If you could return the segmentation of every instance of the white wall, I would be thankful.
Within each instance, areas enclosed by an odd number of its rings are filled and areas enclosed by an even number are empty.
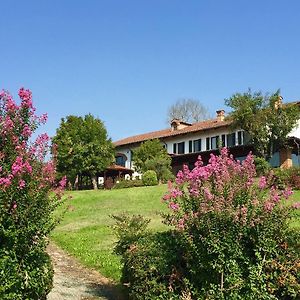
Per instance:
[[[189,142],[190,140],[194,140],[201,139],[201,151],[206,151],[206,138],[209,137],[219,136],[221,142],[221,135],[225,134],[233,133],[227,128],[221,128],[223,129],[219,129],[203,132],[205,133],[192,133],[185,135],[180,135],[172,137],[170,137],[161,140],[163,145],[166,145],[167,151],[169,154],[173,154],[173,145],[174,143],[178,143],[185,142],[185,154],[189,153]],[[116,152],[119,153],[126,155],[127,159],[125,165],[126,168],[130,168],[132,169],[134,168],[134,164],[133,164],[131,155],[133,150],[137,148],[137,146],[133,147],[129,147],[123,146],[125,147],[117,147]],[[237,130],[236,132],[236,142],[237,140]]]
[[[292,130],[290,134],[287,135],[289,136],[293,136],[299,138],[300,138],[300,120],[298,120],[298,122],[294,129]]]
[[[194,140],[201,139],[201,151],[206,151],[206,138],[210,138],[212,137],[219,136],[220,142],[221,140],[221,136],[224,134],[228,134],[233,132],[228,129],[224,129],[225,128],[222,129],[207,131],[204,133],[197,133],[179,136],[175,136],[168,139],[164,141],[167,145],[167,150],[169,154],[173,154],[173,145],[174,143],[178,143],[185,142],[185,154],[189,153],[189,142],[190,140]],[[236,136],[236,141],[237,139],[237,134]]]

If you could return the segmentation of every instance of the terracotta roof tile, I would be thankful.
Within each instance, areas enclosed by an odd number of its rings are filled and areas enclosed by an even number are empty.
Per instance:
[[[122,139],[114,142],[114,146],[120,146],[137,143],[157,138],[159,139],[164,138],[185,134],[204,131],[217,128],[229,126],[233,122],[229,120],[221,121],[217,121],[217,119],[211,119],[213,120],[208,120],[195,123],[182,129],[176,130],[172,130],[171,128],[152,132],[147,133],[133,136]]]

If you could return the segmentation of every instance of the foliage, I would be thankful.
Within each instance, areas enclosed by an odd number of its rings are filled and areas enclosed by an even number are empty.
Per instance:
[[[34,142],[30,142],[30,138],[39,125],[46,122],[48,115],[36,116],[32,101],[31,91],[20,88],[19,95],[21,102],[19,106],[8,92],[4,91],[0,92],[0,219],[0,280],[1,284],[0,291],[0,299],[44,299],[52,286],[53,271],[50,259],[45,250],[47,243],[47,237],[57,222],[53,215],[54,211],[61,202],[62,189],[65,185],[65,178],[60,183],[53,194],[51,190],[55,183],[55,173],[54,164],[51,160],[44,162],[49,149],[49,137],[45,134],[39,135]]]
[[[172,120],[177,119],[186,122],[191,123],[198,122],[202,120],[210,119],[210,115],[206,107],[202,105],[199,101],[192,99],[182,99],[180,100],[179,100],[174,104],[169,107],[168,112],[168,124],[170,124]]]
[[[259,176],[265,175],[271,170],[271,166],[270,165],[264,158],[260,157],[254,157],[254,162],[256,170],[256,174]]]
[[[145,186],[150,186],[157,185],[158,183],[156,172],[152,170],[149,170],[147,171],[143,174],[142,181]]]
[[[251,90],[243,94],[237,93],[228,99],[225,100],[225,104],[233,109],[231,116],[234,122],[233,126],[244,130],[250,135],[250,140],[255,146],[256,155],[264,158],[268,160],[276,149],[274,149],[285,145],[287,136],[295,126],[300,116],[300,111],[298,106],[294,104],[282,104],[282,99],[278,91],[270,95],[263,96],[261,92],[256,92],[252,93]]]
[[[278,168],[273,170],[274,174],[272,183],[276,185],[281,188],[285,186],[289,186],[294,189],[299,190],[300,188],[300,168],[294,167],[296,168],[282,169]]]
[[[195,168],[191,171],[186,168],[176,176],[176,185],[170,187],[169,192],[164,198],[172,212],[166,219],[168,223],[174,225],[185,237],[186,248],[187,266],[192,277],[190,277],[193,286],[199,287],[198,292],[204,298],[213,299],[293,299],[300,295],[299,270],[300,266],[299,248],[300,234],[289,227],[289,221],[299,204],[293,204],[293,208],[283,204],[291,193],[290,188],[280,191],[274,186],[268,189],[268,184],[273,178],[260,177],[258,184],[254,182],[255,168],[251,154],[241,164],[228,157],[227,149],[223,148],[219,157],[212,155],[207,166],[203,166],[201,160],[197,162]]]
[[[116,189],[127,188],[136,187],[140,187],[144,185],[142,180],[137,180],[137,179],[135,180],[122,180],[115,184],[114,188]]]
[[[268,187],[274,178],[262,176],[256,183],[255,177],[256,173],[252,154],[241,163],[228,156],[228,150],[223,148],[219,157],[212,154],[208,165],[204,166],[200,158],[191,172],[187,167],[178,173],[175,184],[169,184],[169,191],[163,198],[171,212],[165,216],[165,222],[175,229],[162,234],[146,235],[133,242],[131,246],[127,245],[122,257],[124,263],[123,282],[128,284],[130,299],[175,299],[297,299],[300,295],[300,255],[299,251],[300,233],[288,225],[300,203],[295,203],[291,206],[285,204],[292,192],[290,188],[279,190],[275,185]]]
[[[180,236],[177,232],[167,231],[168,232],[150,233],[145,234],[132,244],[123,254],[122,259],[124,265],[121,282],[128,287],[128,293],[129,299],[138,300],[163,299],[184,299],[182,296],[184,295],[186,286],[181,277],[184,271],[184,260],[180,240]]]
[[[121,255],[125,253],[131,246],[133,244],[139,240],[145,233],[148,225],[151,219],[146,219],[140,215],[135,215],[131,216],[125,213],[122,213],[118,215],[111,215],[115,222],[113,229],[118,239],[118,241],[114,249],[116,253]]]
[[[171,167],[171,158],[168,154],[166,150],[158,139],[149,140],[141,144],[138,148],[134,150],[133,155],[134,165],[137,171],[141,172],[145,172],[149,170],[152,170],[156,172],[159,181],[163,181],[164,182],[171,178],[172,178]]]
[[[57,162],[57,168],[59,172],[67,175],[68,179],[74,183],[75,180],[78,175],[88,175],[93,181],[94,188],[97,188],[95,177],[98,172],[102,171],[114,161],[114,149],[111,140],[108,138],[106,129],[102,121],[89,114],[84,117],[72,116],[72,115],[62,119],[60,126],[56,131],[56,135],[53,139],[53,143],[57,145],[57,152],[56,156]]]

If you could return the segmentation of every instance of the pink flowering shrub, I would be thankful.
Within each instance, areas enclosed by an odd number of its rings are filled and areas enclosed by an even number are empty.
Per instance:
[[[31,141],[32,135],[41,123],[46,123],[47,115],[36,116],[32,101],[31,91],[21,88],[19,92],[20,101],[18,105],[7,91],[0,91],[0,271],[0,299],[44,299],[52,286],[53,272],[50,259],[44,250],[47,244],[47,236],[54,227],[56,221],[53,215],[55,209],[61,202],[62,191],[65,184],[64,180],[55,188],[55,166],[52,161],[44,161],[49,149],[50,138],[45,134],[38,136],[35,141]],[[51,192],[54,186],[55,192]]]
[[[190,292],[196,299],[295,299],[300,296],[300,282],[299,233],[289,227],[289,221],[295,209],[299,207],[297,203],[292,206],[287,203],[289,197],[292,193],[290,188],[280,190],[275,186],[268,187],[273,178],[260,177],[257,182],[254,178],[256,174],[253,158],[251,154],[241,163],[229,156],[227,149],[223,148],[220,156],[211,155],[209,164],[204,166],[200,158],[191,172],[186,166],[178,173],[175,184],[169,184],[169,191],[163,198],[170,209],[170,214],[166,216],[166,222],[175,227],[177,232],[181,232],[183,238],[184,258],[186,268],[184,278],[189,281]]]

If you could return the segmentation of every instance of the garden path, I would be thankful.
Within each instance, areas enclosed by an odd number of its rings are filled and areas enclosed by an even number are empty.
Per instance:
[[[52,260],[54,267],[54,286],[52,290],[48,295],[47,300],[122,300],[123,298],[117,287],[108,279],[102,276],[94,270],[88,269],[84,267],[75,259],[59,248],[54,243],[50,243],[47,250]]]

